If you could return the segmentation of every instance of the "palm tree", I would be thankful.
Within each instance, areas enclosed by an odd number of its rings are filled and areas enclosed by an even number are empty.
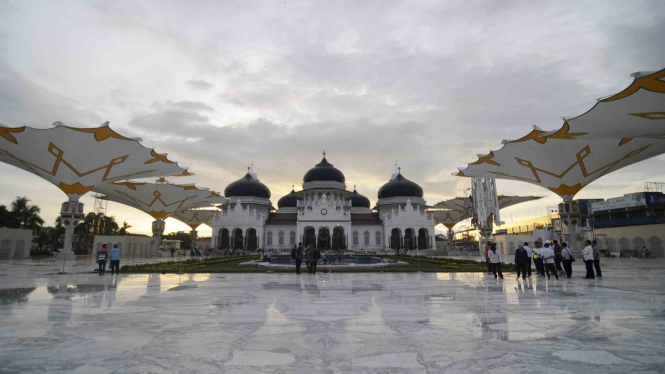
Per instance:
[[[9,227],[11,224],[12,218],[11,213],[7,208],[5,205],[0,205],[0,227]]]
[[[101,235],[112,235],[117,233],[119,228],[119,227],[113,216],[103,216],[102,219],[102,225],[103,229],[102,230]]]
[[[126,221],[124,221],[122,227],[119,229],[118,234],[121,235],[128,235],[127,229],[131,228],[133,226],[129,225]]]
[[[36,229],[45,223],[39,215],[41,210],[38,206],[29,204],[30,200],[26,197],[17,197],[11,204],[10,218],[11,226],[8,227],[37,230]]]

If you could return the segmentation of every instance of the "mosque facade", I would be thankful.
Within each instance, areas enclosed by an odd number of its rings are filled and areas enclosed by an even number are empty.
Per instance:
[[[322,249],[340,249],[366,251],[430,249],[435,246],[434,230],[435,222],[423,198],[423,190],[419,185],[405,178],[398,169],[378,192],[378,201],[375,207],[371,208],[369,199],[356,191],[347,191],[344,174],[327,161],[324,154],[323,159],[303,176],[302,191],[292,191],[278,200],[276,210],[270,201],[271,193],[267,186],[260,182],[256,174],[251,170],[243,177],[227,186],[224,193],[229,201],[221,206],[221,210],[213,219],[213,242],[216,248],[223,249],[229,248],[254,250],[258,248],[284,250],[292,248],[301,242],[305,245],[315,245]]]

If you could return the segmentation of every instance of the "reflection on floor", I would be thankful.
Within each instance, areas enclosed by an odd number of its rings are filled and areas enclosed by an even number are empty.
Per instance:
[[[584,281],[581,263],[576,265],[574,279],[517,281],[511,273],[502,282],[484,274],[416,273],[320,274],[223,274],[98,276],[89,272],[93,264],[81,260],[72,266],[68,275],[57,275],[57,263],[22,261],[0,263],[0,373],[202,373],[233,372],[374,373],[397,372],[401,373],[572,372],[599,373],[664,372],[665,356],[661,354],[665,341],[665,260],[632,260],[610,259],[602,261],[604,278]]]

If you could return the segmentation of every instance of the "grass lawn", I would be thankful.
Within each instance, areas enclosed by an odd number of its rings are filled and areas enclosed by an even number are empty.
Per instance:
[[[396,256],[386,256],[386,258],[409,263],[409,265],[398,265],[381,268],[366,268],[345,266],[333,269],[332,272],[339,273],[397,272],[483,272],[487,270],[485,263],[473,260],[451,259],[445,258],[439,259],[420,257]],[[182,272],[187,273],[265,273],[269,272],[278,273],[292,273],[295,269],[281,269],[275,268],[271,269],[251,266],[239,266],[240,263],[258,259],[255,255],[254,256],[229,257],[195,260],[187,260],[182,262]],[[121,270],[126,273],[177,273],[180,268],[180,263],[176,261],[136,265],[124,265]],[[502,271],[507,272],[514,271],[514,264],[502,264]],[[331,270],[319,268],[320,272],[327,272]],[[380,258],[385,256],[370,256]],[[306,271],[305,263],[302,268]]]

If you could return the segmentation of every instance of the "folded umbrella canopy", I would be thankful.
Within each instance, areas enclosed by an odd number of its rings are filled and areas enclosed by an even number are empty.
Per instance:
[[[157,183],[133,182],[134,181],[116,182],[95,187],[94,191],[104,195],[110,201],[118,202],[138,209],[148,214],[154,218],[153,227],[153,235],[154,239],[152,253],[159,251],[159,246],[164,229],[164,224],[163,220],[178,211],[199,207],[205,207],[226,202],[227,200],[218,193],[204,188],[199,188],[192,184],[184,185],[172,184],[161,178]]]

